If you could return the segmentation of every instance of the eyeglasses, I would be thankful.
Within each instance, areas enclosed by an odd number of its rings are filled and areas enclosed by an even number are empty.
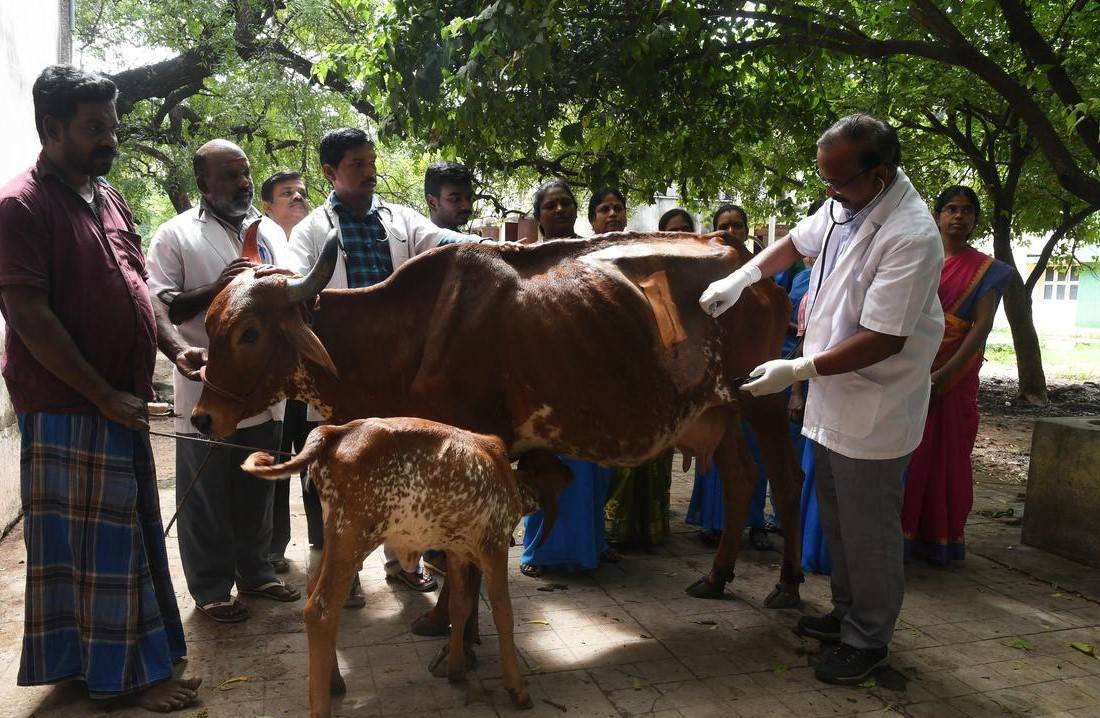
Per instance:
[[[829,180],[822,176],[819,169],[815,171],[818,178],[825,186],[828,190],[837,191],[851,184],[858,178],[872,170],[878,165],[865,168],[848,179],[841,182],[836,182]]]

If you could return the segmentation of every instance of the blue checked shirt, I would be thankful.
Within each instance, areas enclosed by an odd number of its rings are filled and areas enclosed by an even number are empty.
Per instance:
[[[329,201],[339,220],[345,254],[348,287],[353,288],[368,287],[383,281],[393,273],[394,269],[385,227],[379,215],[381,209],[376,196],[371,208],[365,215],[358,215],[340,203],[334,192],[330,192]]]

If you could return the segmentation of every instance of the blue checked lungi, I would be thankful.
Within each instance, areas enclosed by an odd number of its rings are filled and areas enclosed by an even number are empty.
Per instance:
[[[21,489],[27,562],[24,635],[18,685],[39,685],[75,677],[85,681],[91,698],[104,698],[137,691],[170,677],[173,664],[185,655],[184,634],[172,584],[163,533],[153,459],[148,437],[99,416],[28,413],[17,416],[21,432]]]

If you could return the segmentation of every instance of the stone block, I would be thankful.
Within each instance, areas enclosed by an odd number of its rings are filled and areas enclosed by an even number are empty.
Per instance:
[[[1033,435],[1022,537],[1024,543],[1091,566],[1100,567],[1100,532],[1097,521],[1100,517],[1100,417],[1088,417],[1036,419]]]

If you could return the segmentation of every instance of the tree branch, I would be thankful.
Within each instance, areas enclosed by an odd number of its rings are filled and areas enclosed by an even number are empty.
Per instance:
[[[1100,180],[1085,172],[1062,140],[1049,117],[1033,98],[1032,93],[996,63],[959,35],[945,26],[937,9],[927,1],[914,0],[915,18],[936,34],[942,33],[953,41],[963,44],[942,45],[923,41],[893,39],[878,40],[798,17],[751,11],[730,11],[731,16],[761,20],[786,29],[784,35],[790,44],[798,46],[813,45],[841,54],[867,58],[877,58],[899,55],[921,57],[968,70],[995,90],[1014,108],[1028,125],[1037,145],[1049,162],[1061,186],[1072,194],[1091,204],[1100,202]]]
[[[1045,271],[1055,248],[1071,230],[1090,216],[1100,210],[1100,205],[1091,205],[1071,214],[1068,207],[1064,208],[1062,221],[1045,243],[1033,268],[1024,284],[1028,297],[1031,293]]]
[[[998,0],[1007,23],[1028,61],[1038,68],[1042,68],[1055,93],[1067,108],[1074,108],[1083,101],[1082,95],[1065,70],[1061,60],[1039,33],[1029,18],[1029,10],[1017,0]],[[1082,116],[1076,125],[1076,132],[1088,151],[1100,161],[1100,126],[1095,119],[1086,114]]]

